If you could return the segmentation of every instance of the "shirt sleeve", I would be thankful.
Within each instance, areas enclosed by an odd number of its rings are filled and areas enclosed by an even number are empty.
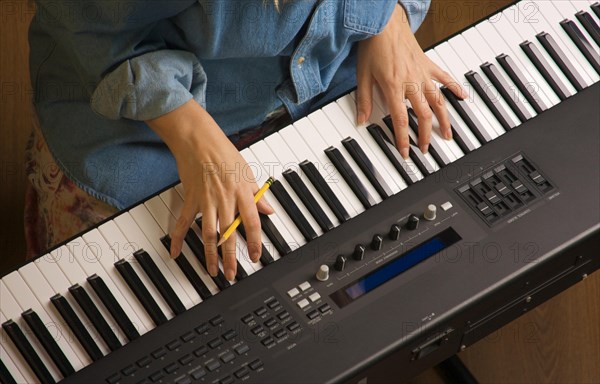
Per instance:
[[[413,33],[415,33],[418,29],[424,20],[426,16],[430,6],[432,0],[398,0],[398,3],[405,9],[408,19],[410,25]]]
[[[38,0],[36,20],[71,55],[70,59],[82,82],[86,82],[90,94],[91,109],[109,119],[121,119],[146,120],[160,116],[178,107],[193,98],[204,105],[206,77],[201,65],[192,53],[167,47],[158,31],[160,23],[184,10],[193,4],[195,0],[137,0],[124,2],[119,0],[93,0],[83,1],[61,0]]]

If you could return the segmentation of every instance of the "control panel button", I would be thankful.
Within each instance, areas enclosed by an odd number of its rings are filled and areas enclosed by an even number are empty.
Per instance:
[[[302,283],[297,287],[302,291],[305,291],[309,289],[311,286],[309,282],[306,281]]]
[[[314,293],[309,296],[309,300],[312,302],[315,302],[321,298],[320,294],[317,292]]]
[[[371,249],[376,251],[381,249],[383,244],[383,240],[382,236],[375,234],[377,235],[374,235],[372,240],[371,243]]]
[[[277,316],[282,321],[290,317],[290,316],[289,312],[285,311],[278,313]]]
[[[296,288],[291,288],[287,293],[290,298],[293,298],[299,294],[301,292]]]
[[[307,317],[311,320],[314,319],[319,316],[319,312],[317,310],[313,310],[307,313]]]
[[[277,324],[277,320],[276,320],[273,318],[269,318],[264,322],[265,326],[270,327],[271,327]]]
[[[252,370],[256,370],[263,366],[264,365],[262,361],[260,359],[256,359],[248,364],[248,365]]]
[[[293,332],[295,330],[301,327],[300,326],[297,322],[291,322],[287,327],[288,330]]]
[[[411,214],[408,219],[407,223],[406,224],[406,228],[410,230],[415,230],[418,228],[419,222],[420,221],[419,217],[413,214]]]
[[[286,329],[280,329],[274,332],[274,336],[279,339],[285,336],[288,333],[284,330]]]
[[[363,260],[366,248],[363,245],[359,244],[355,247],[353,254],[353,259],[359,261]]]
[[[399,225],[395,224],[393,224],[390,229],[389,236],[390,240],[395,241],[399,240],[401,232],[401,228]]]
[[[271,300],[266,303],[266,304],[268,308],[273,309],[279,306],[279,304],[278,300],[274,299]]]
[[[267,337],[262,340],[261,341],[262,344],[267,347],[275,343],[275,340],[271,337]]]
[[[321,281],[325,281],[328,280],[329,276],[329,267],[326,265],[321,265],[318,270],[316,276],[317,280]]]
[[[436,219],[437,212],[437,208],[436,205],[432,204],[429,204],[426,208],[423,216],[425,220],[432,221]]]
[[[309,305],[309,301],[307,299],[303,299],[299,301],[298,300],[297,304],[300,309],[303,309]]]
[[[260,325],[257,326],[251,329],[251,332],[255,335],[257,335],[263,332],[264,330],[264,328]]]
[[[252,321],[253,317],[253,315],[251,314],[247,314],[241,318],[241,321],[246,324],[248,324]]]
[[[267,309],[264,307],[260,307],[253,312],[259,317],[265,315],[267,313]]]
[[[450,203],[452,202],[447,201],[449,202],[446,202],[440,205],[440,207],[441,207],[443,211],[447,211],[451,209],[454,206]]]
[[[346,257],[342,255],[338,255],[336,259],[335,264],[334,266],[337,271],[342,271],[345,269],[346,263]]]
[[[250,349],[250,347],[246,344],[244,344],[239,346],[234,349],[237,354],[240,355],[241,355],[249,351]]]
[[[249,373],[250,372],[248,368],[244,367],[242,367],[242,368],[234,372],[234,375],[239,379],[240,379],[248,375]]]
[[[323,313],[328,312],[331,308],[329,304],[325,304],[323,305],[318,308],[321,313]]]

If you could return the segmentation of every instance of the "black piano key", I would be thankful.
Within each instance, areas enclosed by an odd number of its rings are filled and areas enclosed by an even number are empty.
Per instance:
[[[470,71],[464,75],[470,83],[489,109],[505,130],[512,130],[515,126],[511,120],[508,113],[500,103],[491,99],[486,91],[487,86],[483,78],[476,72]]]
[[[406,164],[404,160],[397,150],[395,146],[379,125],[375,124],[372,124],[366,128],[370,134],[383,152],[403,178],[407,185],[411,185],[419,180],[413,171],[410,175],[402,164]]]
[[[290,169],[283,172],[283,175],[302,202],[324,232],[326,232],[334,228],[333,224],[322,208],[308,189],[298,174],[294,171]]]
[[[105,283],[102,278],[95,274],[88,277],[87,280],[96,294],[113,317],[130,342],[141,336],[138,331],[126,314]]]
[[[175,259],[176,263],[188,280],[193,287],[203,300],[204,300],[212,296],[212,294],[208,288],[194,269],[183,253],[180,253]],[[171,240],[169,235],[167,235],[160,239],[167,250],[170,250],[171,246]]]
[[[261,248],[262,246],[261,252],[260,261],[263,266],[269,265],[275,261],[270,253],[264,244],[261,243]],[[238,231],[242,237],[247,243],[247,234],[244,226],[242,222],[238,227]]]
[[[73,296],[86,315],[95,327],[102,338],[104,340],[111,351],[115,351],[122,346],[119,340],[90,297],[83,287],[78,284],[69,287],[69,291]]]
[[[543,101],[536,97],[532,91],[527,85],[528,81],[525,77],[522,72],[512,59],[511,57],[505,54],[503,54],[496,57],[496,58],[499,63],[507,73],[513,82],[538,114],[548,109],[548,108]]]
[[[64,377],[66,377],[76,372],[73,367],[60,348],[46,327],[37,314],[37,313],[30,309],[21,314],[41,344],[58,368]]]
[[[54,379],[39,356],[29,342],[18,325],[13,320],[9,320],[2,324],[2,327],[6,332],[23,357],[27,362],[41,383],[55,383]]]
[[[239,281],[249,276],[248,275],[248,274],[236,258],[236,263],[237,265],[235,278]],[[218,255],[223,262],[223,260],[222,247],[218,247],[217,250]],[[202,229],[202,219],[201,217],[195,220],[200,229]],[[220,237],[220,235],[218,231],[217,233],[217,242],[219,241]]]
[[[284,256],[292,252],[292,250],[279,231],[268,216],[269,215],[258,213],[261,221],[261,227],[274,246],[281,256]]]
[[[585,88],[585,82],[571,62],[558,45],[551,35],[545,32],[540,32],[536,37],[571,83],[578,92]]]
[[[391,190],[383,176],[379,172],[355,139],[349,137],[341,141],[342,143],[351,156],[353,158],[382,199],[386,199],[393,195],[393,191]]]
[[[562,100],[566,100],[569,95],[569,91],[563,83],[535,45],[535,44],[529,41],[525,41],[519,45],[543,77],[548,83],[552,89],[558,96]]]
[[[114,263],[114,264],[118,272],[145,309],[155,324],[160,325],[167,322],[167,318],[151,295],[150,293],[138,276],[131,265],[126,260],[122,259]]]
[[[423,153],[421,151],[411,138],[408,139],[410,140],[409,155],[410,157],[421,172],[425,176],[432,174],[434,171],[429,164]]]
[[[480,67],[496,88],[502,97],[517,116],[521,122],[525,122],[533,117],[525,107],[521,100],[518,100],[507,81],[497,67],[492,63],[486,62],[480,66]]]
[[[465,122],[475,137],[483,144],[492,140],[492,138],[484,128],[484,124],[482,122],[471,109],[467,101],[458,99],[451,90],[445,87],[440,88],[446,98]]]
[[[5,384],[17,384],[15,380],[4,364],[0,358],[0,383]]]
[[[134,257],[142,267],[146,274],[150,279],[161,295],[175,314],[181,314],[187,310],[173,289],[148,253],[142,249],[134,252]]]
[[[86,328],[63,295],[57,294],[50,299],[55,308],[56,308],[86,352],[93,361],[97,361],[104,356],[101,351]]]
[[[316,167],[312,162],[306,160],[300,163],[300,167],[318,192],[341,223],[351,219],[349,214],[343,205],[339,200],[326,181],[319,172]]]
[[[328,157],[332,162],[338,171],[350,187],[364,207],[368,209],[376,204],[376,202],[362,183],[339,150],[333,146],[326,149],[325,152]]]
[[[283,208],[306,240],[306,241],[310,241],[319,237],[291,197],[280,182],[277,180],[271,185],[270,189]]]
[[[445,166],[452,162],[444,152],[438,150],[437,145],[433,142],[431,142],[429,148],[429,152],[434,159],[438,164],[438,165]],[[418,137],[418,119],[413,109],[409,107],[408,111],[409,121],[410,126]]]
[[[189,229],[185,236],[185,240],[192,252],[197,258],[202,266],[206,269],[207,267],[206,258],[204,249],[204,245],[200,239],[192,229]],[[224,275],[222,271],[218,268],[217,276],[211,277],[217,286],[219,290],[223,290],[227,288],[231,285]],[[199,225],[202,224],[200,220]]]
[[[600,46],[600,27],[589,13],[585,11],[579,11],[576,15],[577,18],[598,46]]]
[[[599,75],[600,73],[600,57],[594,48],[574,22],[570,20],[563,20],[560,24],[564,30],[593,67]]]
[[[590,6],[591,8],[598,18],[600,18],[600,2],[596,2]]]

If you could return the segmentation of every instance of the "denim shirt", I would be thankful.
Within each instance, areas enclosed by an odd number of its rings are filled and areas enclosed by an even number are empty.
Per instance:
[[[355,86],[356,42],[381,32],[390,18],[397,0],[299,0],[281,1],[277,11],[272,0],[86,0],[37,0],[38,9],[29,30],[31,79],[34,89],[34,103],[46,141],[57,163],[69,178],[88,193],[120,209],[136,203],[179,180],[174,158],[164,143],[144,122],[173,110],[193,98],[205,108],[228,136],[259,125],[271,111],[283,105],[296,120]],[[425,16],[430,0],[401,0],[414,32]]]

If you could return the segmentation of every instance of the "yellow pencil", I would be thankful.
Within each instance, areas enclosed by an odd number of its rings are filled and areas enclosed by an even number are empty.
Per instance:
[[[217,245],[218,246],[222,245],[233,233],[238,227],[242,221],[241,217],[239,214],[222,236]],[[270,187],[273,183],[275,181],[273,177],[270,177],[256,194],[254,197],[254,202],[256,203],[260,200],[263,195]]]

